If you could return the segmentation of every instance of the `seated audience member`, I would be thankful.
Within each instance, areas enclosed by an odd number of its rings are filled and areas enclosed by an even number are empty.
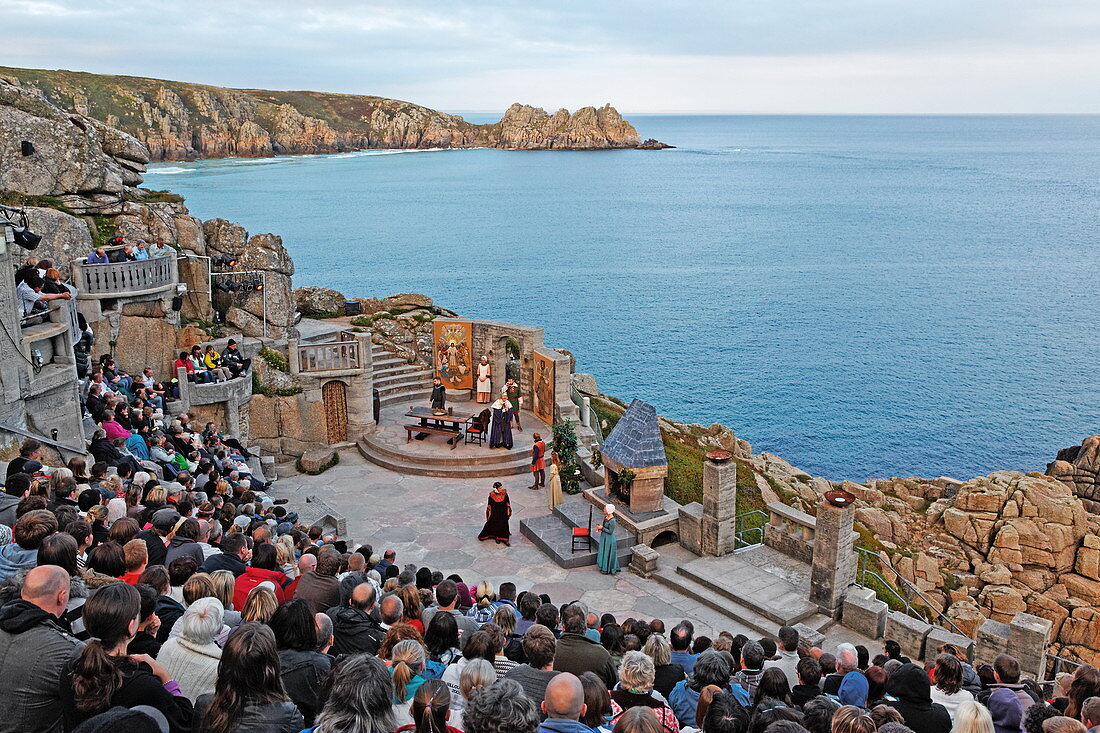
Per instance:
[[[27,438],[21,444],[18,456],[14,458],[8,463],[5,474],[5,478],[9,478],[15,474],[22,473],[32,473],[24,471],[25,464],[31,461],[37,462],[41,455],[41,446],[40,442],[32,438]]]
[[[20,304],[22,315],[28,316],[48,309],[49,302],[56,300],[69,300],[73,297],[70,292],[58,293],[51,293],[43,292],[44,280],[36,274],[30,276],[16,287],[16,296]]]
[[[426,656],[423,644],[414,640],[403,640],[394,646],[391,653],[391,675],[393,682],[393,715],[399,726],[412,722],[408,706],[416,691],[426,680],[424,675]]]
[[[206,597],[197,600],[188,606],[177,624],[178,635],[168,638],[159,651],[157,659],[166,669],[170,677],[178,682],[181,694],[194,702],[202,695],[214,692],[222,650],[214,639],[223,628],[223,607],[216,598]]]
[[[229,339],[226,349],[221,355],[223,364],[229,369],[234,378],[239,376],[250,368],[252,360],[243,357],[237,347],[237,342],[233,339]]]
[[[839,644],[837,655],[837,671],[843,675],[837,694],[838,699],[842,705],[849,705],[861,708],[866,706],[869,686],[867,679],[858,669],[858,656],[853,644]]]
[[[945,706],[932,702],[929,677],[922,667],[911,663],[903,665],[887,679],[887,697],[884,704],[895,708],[902,714],[905,724],[916,733],[949,733],[952,726],[951,718]],[[842,662],[838,658],[838,666]]]
[[[317,651],[319,636],[314,615],[310,612],[308,603],[301,599],[290,599],[278,607],[269,624],[275,636],[280,665],[280,674],[286,693],[302,713],[306,727],[311,726],[320,710],[322,685],[332,666],[332,656]]]
[[[839,708],[834,714],[832,722],[832,733],[876,733],[876,727],[872,718],[861,707],[846,705]]]
[[[4,692],[0,697],[0,717],[6,729],[13,731],[48,731],[61,729],[63,696],[68,693],[60,683],[64,668],[84,645],[60,625],[57,619],[65,614],[69,601],[71,580],[64,568],[45,564],[30,570],[25,577],[18,597],[0,608],[0,674],[6,682]]]
[[[66,727],[71,730],[83,721],[114,706],[131,707],[145,704],[156,709],[167,719],[170,733],[186,733],[191,730],[193,706],[187,698],[175,695],[179,688],[158,661],[134,659],[128,655],[127,645],[137,632],[141,608],[139,592],[132,586],[120,583],[106,586],[94,592],[85,604],[83,618],[92,638],[62,678],[63,706]]]
[[[230,370],[226,367],[222,365],[221,354],[216,351],[212,344],[207,344],[202,353],[202,361],[207,370],[215,375],[215,381],[228,381],[232,376]]]
[[[692,675],[675,685],[668,700],[682,726],[694,725],[699,698],[704,688],[712,685],[737,696],[737,700],[748,707],[750,699],[744,689],[736,684],[731,687],[729,666],[720,652],[708,652],[703,654],[696,660]]]
[[[386,733],[395,729],[397,725],[393,715],[394,686],[385,662],[369,654],[357,654],[342,659],[334,665],[328,697],[320,714],[313,733],[345,733],[351,729],[367,733]]]
[[[741,648],[740,669],[732,676],[733,689],[736,696],[738,686],[745,694],[744,704],[748,704],[748,700],[755,697],[756,688],[763,673],[763,666],[765,658],[763,647],[757,642],[748,640]]]
[[[962,665],[956,657],[950,654],[941,654],[936,657],[933,680],[934,684],[930,691],[933,702],[942,704],[954,721],[957,709],[962,702],[975,699],[969,691],[962,689],[963,677]]]
[[[554,669],[560,672],[570,672],[578,676],[588,671],[594,672],[602,678],[610,690],[617,683],[617,674],[608,651],[585,635],[587,624],[587,609],[576,602],[566,607],[562,615],[563,633],[557,642],[554,665]]]
[[[653,695],[654,671],[653,660],[642,652],[630,651],[625,654],[619,670],[619,684],[610,693],[612,706],[610,723],[615,724],[631,709],[640,706],[647,708],[654,713],[663,730],[669,733],[679,733],[680,726],[676,714],[665,701]]]
[[[412,697],[410,712],[413,722],[397,728],[395,733],[463,733],[447,723],[452,717],[451,707],[452,697],[447,685],[435,679],[424,682]]]
[[[331,607],[327,612],[332,619],[334,642],[332,649],[334,655],[359,653],[364,652],[372,654],[377,653],[385,633],[372,614],[376,604],[376,592],[374,586],[364,582],[355,588],[346,605]]]
[[[808,656],[798,661],[796,668],[796,675],[797,683],[791,690],[792,704],[800,707],[810,700],[822,694],[820,685],[821,677],[821,668],[817,659]]]
[[[539,726],[540,716],[536,707],[524,694],[519,684],[511,680],[500,680],[491,687],[475,694],[464,711],[463,722],[465,733],[496,733],[506,731],[513,733],[534,733]]]
[[[102,247],[98,247],[86,257],[86,264],[109,264],[110,260],[104,248]]]
[[[21,570],[30,569],[37,565],[38,550],[44,540],[58,530],[57,519],[52,512],[42,509],[27,512],[19,517],[12,529],[13,542],[0,547],[0,580],[8,580]]]
[[[163,242],[159,242],[148,246],[148,251],[151,258],[166,256],[175,256],[176,250]]]
[[[686,676],[691,674],[696,657],[691,651],[693,636],[692,630],[683,624],[679,624],[672,629],[670,634],[671,654],[671,663],[681,665]]]
[[[1023,712],[1020,701],[1011,689],[997,688],[992,690],[988,698],[987,705],[993,724],[994,729],[996,733],[1014,733],[1022,728]]]
[[[662,635],[654,633],[647,638],[643,651],[653,659],[655,670],[655,678],[654,687],[666,700],[677,683],[686,678],[682,665],[671,663],[671,649],[669,641]]]
[[[266,733],[298,733],[304,726],[302,715],[284,691],[279,672],[279,660],[274,634],[266,625],[255,623],[243,623],[229,635],[219,663],[215,693],[201,696],[195,706],[195,716],[202,724],[195,729],[210,733],[232,733],[236,731],[257,730]]]
[[[999,654],[994,659],[992,670],[995,682],[977,694],[977,700],[988,706],[988,700],[994,690],[1001,689],[1007,689],[1012,691],[1018,699],[1021,705],[1021,715],[1025,714],[1030,706],[1042,700],[1020,681],[1021,674],[1020,665],[1014,657],[1008,654]],[[1072,687],[1071,689],[1071,700],[1066,712],[1076,715],[1079,711],[1073,708],[1072,701]]]

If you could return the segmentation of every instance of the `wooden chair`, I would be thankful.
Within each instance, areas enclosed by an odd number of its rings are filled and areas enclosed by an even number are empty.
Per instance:
[[[464,442],[467,444],[472,443],[483,445],[487,437],[489,430],[489,425],[491,418],[491,413],[487,408],[479,414],[473,416],[466,421],[465,434]]]
[[[593,539],[592,534],[593,512],[594,508],[590,505],[588,522],[587,527],[577,527],[572,530],[571,543],[571,553],[577,552],[579,544],[584,546],[581,549],[591,552]]]

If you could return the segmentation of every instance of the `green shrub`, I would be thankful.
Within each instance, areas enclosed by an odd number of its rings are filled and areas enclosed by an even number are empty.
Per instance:
[[[184,318],[180,321],[185,325],[193,326],[205,332],[209,338],[214,339],[223,338],[225,334],[221,324],[201,319],[191,318]]]
[[[338,318],[343,316],[343,313],[333,312],[321,312],[317,313],[303,314],[303,317],[316,320],[322,320]]]
[[[280,371],[287,372],[289,368],[287,358],[282,353],[267,347],[263,347],[260,351],[258,355],[261,359],[271,367]]]

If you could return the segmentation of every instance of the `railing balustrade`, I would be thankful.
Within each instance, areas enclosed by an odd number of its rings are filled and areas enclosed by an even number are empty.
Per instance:
[[[303,373],[312,372],[356,369],[360,368],[359,341],[338,341],[326,343],[303,345],[298,346],[299,371]]]
[[[89,264],[81,260],[71,262],[73,284],[80,297],[101,298],[115,298],[149,294],[174,289],[178,281],[177,263],[175,256],[164,256],[141,260],[101,264]]]

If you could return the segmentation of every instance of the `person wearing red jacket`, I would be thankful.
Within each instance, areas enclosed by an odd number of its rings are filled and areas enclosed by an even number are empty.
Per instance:
[[[267,544],[259,544],[254,549],[251,564],[244,573],[237,577],[235,583],[233,601],[234,608],[243,609],[246,601],[251,590],[263,582],[270,581],[275,585],[275,595],[280,604],[286,599],[284,588],[289,582],[287,576],[278,569],[276,551],[273,545]]]

